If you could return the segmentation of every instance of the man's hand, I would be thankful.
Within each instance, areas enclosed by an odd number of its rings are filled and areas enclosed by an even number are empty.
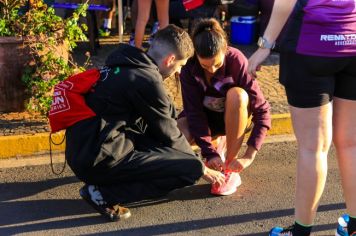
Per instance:
[[[222,171],[224,167],[224,164],[221,158],[219,157],[213,157],[215,158],[211,158],[207,163],[207,166],[210,167],[210,168],[218,171]]]
[[[204,173],[204,174],[202,178],[206,180],[207,181],[212,184],[216,184],[217,186],[218,187],[224,184],[225,182],[225,175],[219,171],[216,171],[205,166]]]

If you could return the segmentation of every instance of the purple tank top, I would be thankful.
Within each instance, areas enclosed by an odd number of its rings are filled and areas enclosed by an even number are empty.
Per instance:
[[[309,0],[307,4],[304,8],[304,15],[299,38],[296,50],[299,54],[318,56],[335,57],[356,56],[356,0]]]

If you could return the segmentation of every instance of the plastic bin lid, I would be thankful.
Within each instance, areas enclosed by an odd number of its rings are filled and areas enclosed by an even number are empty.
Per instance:
[[[256,22],[256,16],[232,16],[230,20],[231,22],[242,23],[252,23]]]

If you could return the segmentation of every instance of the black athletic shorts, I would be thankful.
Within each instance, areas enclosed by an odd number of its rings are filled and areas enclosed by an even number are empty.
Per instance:
[[[280,82],[285,86],[288,102],[292,106],[302,108],[307,108],[318,107],[326,104],[333,100],[333,96],[340,98],[351,100],[356,100],[356,57],[323,57],[302,55],[291,52],[282,52],[280,56]]]
[[[206,113],[210,130],[211,130],[211,136],[214,137],[219,136],[226,135],[225,124],[225,120],[224,116],[225,116],[224,112],[218,112],[212,111],[206,108],[204,108],[204,112]],[[250,132],[253,127],[253,123],[251,121],[251,117],[249,117],[248,127],[246,127],[245,132],[246,133]]]
[[[204,111],[207,117],[208,122],[210,130],[211,130],[211,135],[212,137],[224,135],[226,134],[225,127],[225,123],[224,112],[218,112],[212,111],[206,108],[205,107]]]

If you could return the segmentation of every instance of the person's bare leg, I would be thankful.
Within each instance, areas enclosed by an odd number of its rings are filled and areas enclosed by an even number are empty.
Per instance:
[[[295,217],[298,222],[304,225],[309,225],[313,224],[319,202],[324,189],[327,175],[327,156],[332,138],[332,106],[330,102],[329,104],[314,108],[299,108],[290,106],[291,115],[295,134],[297,140],[298,146],[297,175],[295,202]]]
[[[152,0],[138,0],[138,13],[136,22],[135,33],[135,46],[138,48],[142,48],[142,44],[144,37],[146,25],[148,21],[150,13],[152,2]]]
[[[244,89],[238,87],[234,87],[227,92],[225,106],[225,124],[226,138],[227,150],[226,161],[229,162],[236,158],[242,144],[246,128],[248,124],[248,106],[249,100],[248,95]]]
[[[106,19],[106,25],[104,25],[106,28],[111,29],[112,27],[112,22],[114,14],[116,10],[116,0],[112,0],[111,8],[110,11],[108,11],[105,17]]]
[[[335,98],[334,101],[333,127],[334,131],[333,136],[333,140],[336,148],[338,160],[344,193],[347,209],[347,213],[352,216],[356,216],[356,147],[356,127],[355,123],[356,119],[356,101],[342,99],[340,98]]]
[[[115,11],[116,13],[116,0],[112,0],[112,6],[109,12],[108,13],[108,19],[111,19],[112,21]],[[111,24],[110,22],[110,26],[111,28]]]
[[[157,16],[159,23],[160,30],[161,29],[165,28],[169,23],[169,0],[155,0],[156,4],[155,3],[156,7]]]

